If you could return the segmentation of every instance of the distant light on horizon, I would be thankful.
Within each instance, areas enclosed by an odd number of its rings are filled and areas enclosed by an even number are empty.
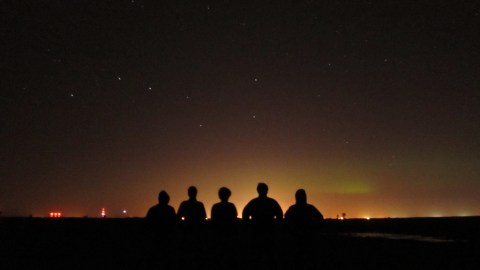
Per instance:
[[[50,212],[49,215],[50,218],[58,218],[62,217],[62,213],[60,212]]]

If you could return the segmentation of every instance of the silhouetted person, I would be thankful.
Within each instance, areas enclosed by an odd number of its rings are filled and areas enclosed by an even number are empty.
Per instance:
[[[188,188],[188,193],[189,199],[180,204],[177,215],[182,221],[184,231],[183,231],[178,240],[180,244],[179,263],[179,269],[201,269],[206,268],[200,263],[199,265],[199,256],[204,253],[205,241],[204,225],[206,217],[206,212],[203,203],[196,200],[197,192],[196,187],[192,186]]]
[[[254,267],[259,269],[270,268],[275,269],[279,260],[278,256],[273,248],[279,244],[275,236],[277,227],[276,229],[275,223],[283,219],[283,212],[277,201],[271,198],[267,197],[268,187],[265,183],[259,183],[257,186],[258,197],[251,200],[245,207],[242,214],[242,219],[252,225],[251,227],[252,231],[250,247],[251,247],[250,252],[254,262],[257,265]]]
[[[295,194],[296,202],[295,204],[289,207],[285,214],[285,221],[292,234],[292,254],[294,258],[295,265],[295,269],[310,268],[309,266],[316,256],[312,251],[315,244],[312,240],[315,234],[314,225],[316,225],[323,220],[323,215],[312,205],[307,203],[307,196],[304,189],[298,189]]]
[[[231,195],[231,191],[227,188],[223,187],[218,190],[218,195],[221,201],[221,202],[214,204],[211,211],[211,219],[214,224],[219,225],[232,225],[237,219],[237,210],[234,204],[227,201]]]
[[[150,208],[147,213],[146,217],[147,225],[148,223],[149,234],[145,235],[149,238],[144,242],[147,243],[152,247],[147,252],[147,260],[145,261],[147,268],[156,268],[167,269],[170,267],[172,254],[171,252],[172,240],[172,236],[175,235],[175,226],[178,220],[173,207],[168,205],[170,198],[166,191],[162,190],[158,196],[158,204]]]
[[[188,188],[188,192],[189,200],[183,201],[180,206],[178,210],[177,216],[187,224],[193,226],[200,225],[204,223],[206,218],[206,212],[204,206],[202,202],[197,201],[196,197],[197,195],[197,191],[196,187],[192,186]]]
[[[211,223],[214,230],[211,240],[213,244],[211,251],[214,254],[212,264],[215,267],[212,269],[233,269],[238,263],[236,259],[236,250],[238,243],[237,218],[237,209],[233,203],[228,202],[231,192],[228,188],[223,187],[219,189],[218,194],[221,202],[214,204],[211,211]]]
[[[296,191],[295,196],[296,200],[296,204],[289,207],[285,214],[285,221],[289,224],[297,226],[304,227],[312,225],[318,222],[323,220],[323,216],[319,210],[314,206],[307,203],[307,197],[306,193],[304,189],[300,189]]]
[[[177,219],[174,208],[168,204],[170,199],[168,193],[162,190],[158,196],[158,204],[150,208],[147,213],[146,218],[147,222],[151,225],[158,226],[167,229],[173,227],[175,224]]]
[[[277,201],[271,198],[267,197],[268,190],[268,186],[264,183],[259,183],[257,186],[257,191],[259,195],[257,198],[251,200],[245,207],[242,214],[242,219],[247,221],[251,221],[255,224],[260,225],[271,225],[274,221],[278,221],[282,220],[283,216],[283,212],[280,206]]]

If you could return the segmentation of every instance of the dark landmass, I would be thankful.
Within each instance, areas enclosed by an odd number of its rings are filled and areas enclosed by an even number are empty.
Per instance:
[[[5,218],[0,218],[0,269],[40,269],[49,268],[78,269],[299,269],[426,269],[480,269],[480,217],[431,218],[326,220],[320,225],[309,230],[293,231],[284,224],[279,224],[260,239],[252,235],[252,228],[240,222],[231,231],[217,231],[210,223],[192,232],[180,226],[167,232],[152,231],[141,218],[114,219],[68,218],[53,219],[41,218]],[[417,237],[394,239],[380,236],[384,234]]]

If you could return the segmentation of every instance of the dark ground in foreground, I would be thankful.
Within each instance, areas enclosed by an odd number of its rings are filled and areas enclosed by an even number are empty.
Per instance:
[[[197,232],[186,231],[181,227],[163,234],[153,233],[146,227],[143,219],[84,219],[0,218],[0,269],[43,269],[47,268],[78,269],[283,269],[426,269],[480,269],[480,217],[468,218],[426,218],[404,219],[348,220],[326,220],[323,225],[308,232],[302,232],[301,236],[294,234],[285,225],[278,225],[270,231],[270,235],[258,240],[254,237],[250,228],[240,222],[233,233],[221,234],[208,225]],[[394,240],[385,238],[352,237],[350,233],[363,233],[366,232],[429,236],[439,241]]]

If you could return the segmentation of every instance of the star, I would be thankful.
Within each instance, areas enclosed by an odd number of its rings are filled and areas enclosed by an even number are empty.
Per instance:
[[[252,118],[255,119],[256,117],[256,115],[253,115]]]
[[[74,97],[74,94],[72,93],[70,93],[70,97]]]
[[[254,78],[254,82],[258,82],[258,78]]]
[[[123,79],[119,76],[117,76],[117,78],[119,81]]]

